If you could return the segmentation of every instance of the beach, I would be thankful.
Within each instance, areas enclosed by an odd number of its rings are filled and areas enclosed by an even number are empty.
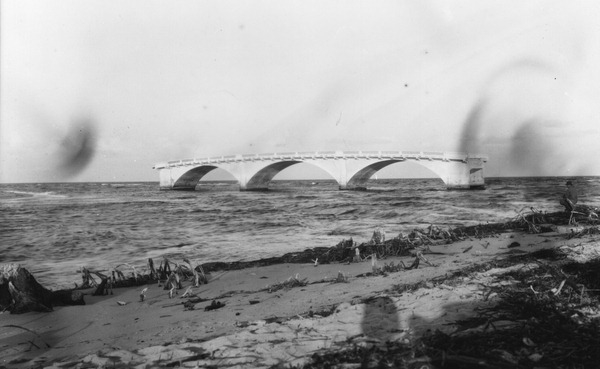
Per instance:
[[[314,264],[282,264],[212,272],[208,283],[192,288],[193,296],[181,297],[193,281],[183,281],[183,288],[170,298],[169,291],[155,284],[145,286],[114,289],[113,295],[91,296],[91,289],[85,297],[86,305],[57,307],[51,313],[1,314],[0,366],[8,368],[27,367],[166,367],[170,366],[262,368],[310,365],[314,354],[339,351],[353,347],[385,346],[388,341],[411,346],[429,332],[439,331],[451,334],[461,330],[460,322],[476,315],[476,310],[499,303],[499,295],[491,292],[495,285],[511,284],[500,275],[521,264],[517,261],[506,268],[484,268],[477,270],[476,266],[543,250],[559,250],[572,260],[582,262],[597,258],[600,252],[600,238],[596,235],[568,236],[581,229],[574,226],[560,226],[549,232],[533,234],[520,231],[509,231],[483,238],[469,238],[458,242],[430,247],[422,253],[423,260],[417,268],[380,274],[374,273],[373,259],[350,263]],[[377,259],[377,267],[401,262],[410,266],[415,256]],[[148,288],[142,301],[140,294],[144,287]],[[411,358],[417,363],[424,358]]]

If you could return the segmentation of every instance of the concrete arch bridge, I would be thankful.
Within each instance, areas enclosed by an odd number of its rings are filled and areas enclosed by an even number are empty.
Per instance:
[[[308,163],[320,168],[331,175],[338,182],[340,190],[364,189],[369,178],[383,168],[398,162],[413,161],[429,169],[440,177],[449,189],[468,189],[481,188],[485,186],[483,171],[487,156],[461,153],[405,151],[328,151],[324,152],[292,152],[225,156],[171,161],[157,164],[152,168],[159,171],[160,189],[194,190],[199,181],[208,173],[215,169],[220,168],[232,174],[239,182],[240,190],[266,190],[273,177],[286,168],[299,163]]]

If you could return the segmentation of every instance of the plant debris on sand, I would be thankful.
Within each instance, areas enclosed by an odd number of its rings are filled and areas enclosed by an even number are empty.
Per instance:
[[[353,344],[345,350],[329,351],[313,355],[311,362],[301,368],[522,368],[597,368],[600,359],[600,256],[583,263],[566,261],[566,256],[558,249],[544,249],[534,253],[519,255],[474,266],[469,270],[462,270],[442,279],[420,283],[416,286],[398,286],[397,293],[432,287],[443,283],[450,286],[465,278],[495,268],[506,268],[505,272],[497,276],[504,283],[494,283],[486,294],[487,299],[493,292],[497,297],[498,303],[479,309],[475,316],[455,323],[458,327],[452,334],[436,330],[407,341],[393,342],[373,346]]]

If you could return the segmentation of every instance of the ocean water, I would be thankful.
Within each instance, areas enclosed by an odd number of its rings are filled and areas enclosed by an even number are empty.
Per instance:
[[[442,227],[451,227],[509,220],[532,207],[549,212],[562,210],[557,201],[564,190],[565,178],[487,178],[485,190],[461,191],[448,191],[440,179],[399,179],[371,180],[366,191],[339,191],[335,181],[274,181],[266,192],[239,192],[237,184],[230,182],[201,182],[196,191],[160,191],[157,182],[125,183],[56,183],[0,184],[0,263],[18,263],[30,270],[41,283],[50,288],[72,287],[74,282],[80,282],[78,271],[83,266],[98,270],[110,268],[125,263],[143,267],[150,256],[158,261],[165,255],[179,262],[185,257],[198,262],[252,260],[315,247],[330,247],[345,239],[352,238],[358,242],[368,241],[375,229],[383,230],[388,238],[431,224]],[[581,203],[600,206],[600,177],[580,177],[575,180],[581,192]]]

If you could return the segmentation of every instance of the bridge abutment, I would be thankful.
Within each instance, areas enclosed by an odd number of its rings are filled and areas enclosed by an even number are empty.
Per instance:
[[[456,190],[481,189],[485,187],[485,181],[483,169],[484,161],[480,158],[472,158],[468,157],[463,161],[450,161],[446,162],[426,161],[421,161],[420,163],[438,175],[444,182],[447,188],[451,190]]]
[[[160,169],[159,173],[159,185],[161,190],[166,190],[170,189],[175,190],[194,190],[196,186],[197,182],[192,179],[186,179],[184,175],[191,170],[188,168],[177,167],[173,168]]]

